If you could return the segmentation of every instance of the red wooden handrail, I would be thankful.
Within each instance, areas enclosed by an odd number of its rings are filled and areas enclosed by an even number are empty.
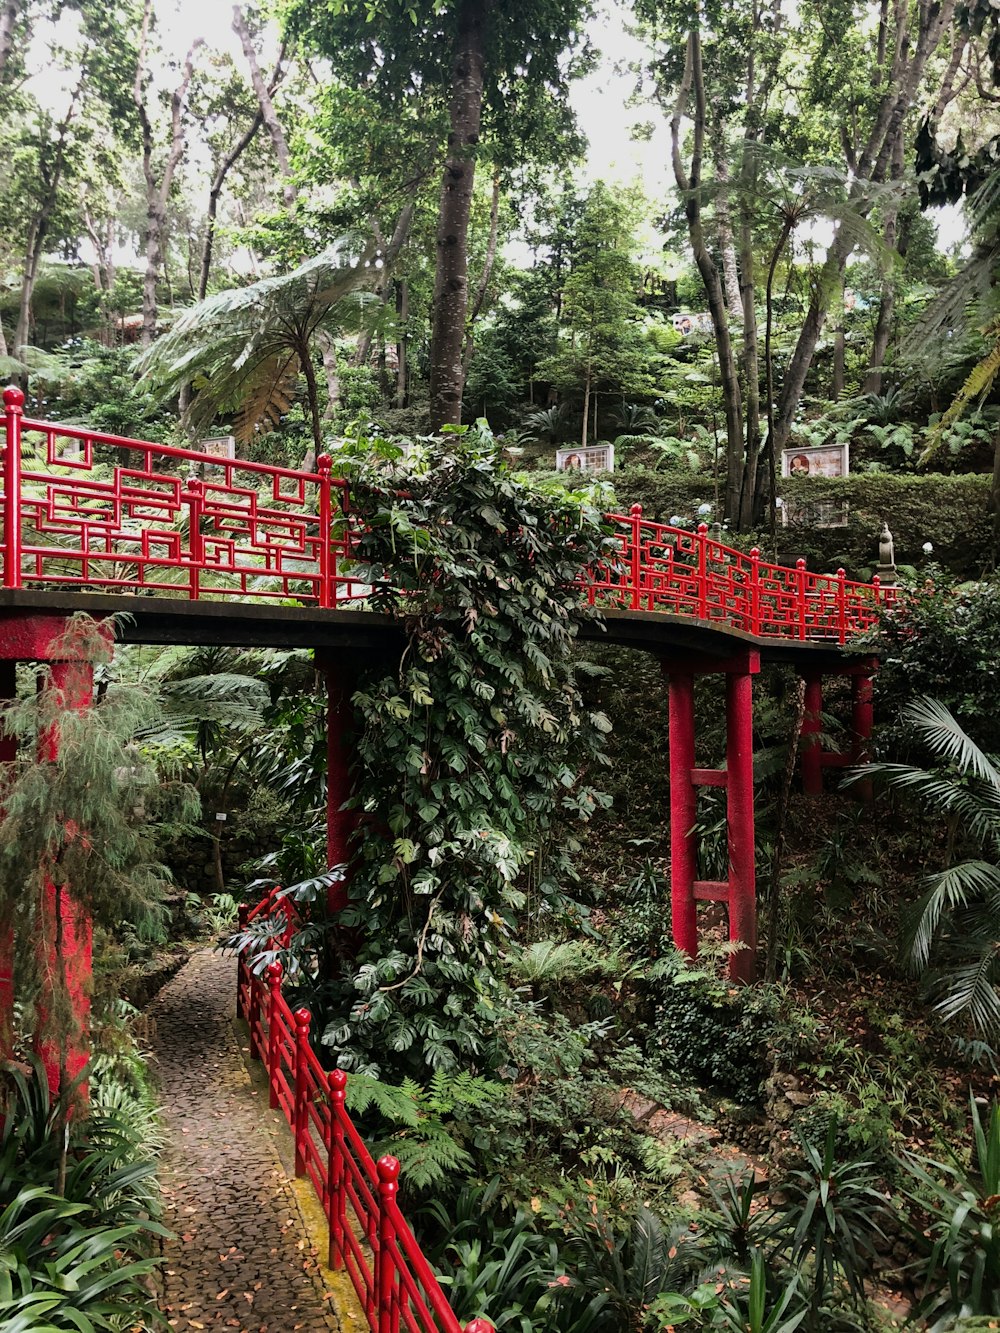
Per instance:
[[[310,1012],[302,1007],[293,1013],[282,993],[282,967],[276,962],[266,966],[266,981],[248,965],[246,949],[238,954],[237,1008],[249,1027],[251,1056],[265,1062],[272,1108],[281,1109],[294,1135],[296,1176],[310,1178],[329,1227],[329,1267],[347,1272],[373,1333],[493,1333],[492,1325],[485,1319],[474,1319],[462,1327],[448,1303],[438,1279],[414,1237],[397,1203],[399,1162],[389,1155],[375,1163],[345,1108],[348,1075],[342,1070],[324,1071],[309,1041]],[[268,942],[269,948],[286,948],[294,910],[276,888],[253,910],[241,909],[241,926],[256,918],[276,917],[276,933]]]
[[[349,572],[360,532],[358,516],[351,514],[347,482],[331,476],[331,458],[321,455],[313,472],[214,456],[197,450],[122,437],[23,417],[24,394],[14,386],[4,391],[5,443],[3,474],[3,587],[73,587],[213,599],[291,599],[325,608],[364,599],[370,590]],[[879,608],[893,599],[894,589],[847,580],[842,569],[831,575],[810,573],[801,560],[794,569],[761,560],[759,552],[742,553],[711,538],[704,523],[693,532],[644,519],[639,504],[628,513],[606,516],[616,550],[581,581],[581,592],[593,606],[687,616],[761,637],[844,642],[876,621]],[[37,445],[38,458],[22,454]]]

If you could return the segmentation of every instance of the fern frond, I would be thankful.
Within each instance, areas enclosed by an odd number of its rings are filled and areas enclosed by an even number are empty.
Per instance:
[[[296,352],[274,353],[257,365],[244,382],[245,396],[233,420],[233,433],[237,442],[245,445],[251,443],[257,433],[275,429],[294,402],[296,381],[300,371],[300,363]]]

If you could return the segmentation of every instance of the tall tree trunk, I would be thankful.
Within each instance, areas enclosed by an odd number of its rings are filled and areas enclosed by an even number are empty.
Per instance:
[[[869,369],[863,384],[863,393],[880,393],[882,383],[882,369],[890,341],[893,323],[897,277],[894,272],[888,271],[883,279],[880,295],[879,310],[869,362]],[[887,208],[883,230],[883,237],[887,250],[894,251],[903,259],[908,246],[908,226],[898,227],[899,205],[898,200]],[[904,169],[904,144],[901,136],[893,153],[891,177],[896,183],[901,180]]]
[[[258,110],[249,127],[232,148],[220,161],[210,186],[205,234],[202,251],[197,294],[197,300],[201,302],[206,297],[213,254],[218,202],[226,177],[241,155],[252,142],[263,123],[263,114]]]
[[[262,118],[267,128],[274,148],[282,178],[283,197],[286,208],[292,209],[297,197],[297,189],[292,174],[289,151],[286,136],[274,108],[272,97],[273,87],[269,90],[261,74],[256,54],[241,7],[237,4],[233,6],[232,28],[239,37],[249,67],[252,85],[259,105]],[[278,58],[279,69],[282,62],[284,47]]]
[[[397,370],[395,404],[396,408],[403,408],[407,405],[408,391],[407,381],[408,377],[407,360],[408,344],[409,292],[407,279],[403,278],[396,285],[397,341]]]
[[[872,129],[857,164],[857,183],[851,192],[852,201],[863,214],[870,208],[861,198],[867,182],[881,184],[897,150],[897,139],[903,132],[905,118],[928,59],[936,49],[955,12],[955,0],[942,0],[937,4],[921,3],[917,17],[919,26],[912,47],[904,8],[899,9],[900,23],[888,86],[881,99]],[[827,253],[824,266],[785,376],[775,418],[774,448],[777,455],[787,443],[827,312],[830,291],[836,290],[854,243],[841,226],[836,233]]]
[[[479,142],[484,82],[484,25],[495,0],[462,0],[458,16],[458,30],[453,58],[448,152],[443,173],[436,243],[437,256],[432,320],[430,386],[430,428],[437,431],[443,424],[460,424],[464,383],[462,364],[468,296],[467,247],[477,147]]]
[[[777,454],[775,443],[774,387],[772,345],[773,323],[773,286],[776,269],[794,225],[794,215],[790,213],[785,217],[780,235],[771,256],[766,283],[765,366],[766,375],[767,461],[767,470],[770,487],[769,505],[772,542],[776,540]]]
[[[194,55],[204,41],[197,38],[188,51],[182,70],[181,81],[171,94],[171,131],[168,151],[159,181],[154,166],[154,129],[146,103],[145,79],[151,9],[151,0],[145,0],[138,58],[133,93],[141,132],[143,173],[146,187],[147,211],[145,246],[146,263],[143,288],[141,344],[149,348],[155,335],[157,312],[157,283],[162,265],[163,237],[168,202],[174,176],[185,147],[185,139],[183,119],[187,94],[193,74]]]
[[[756,186],[756,171],[753,160],[752,140],[745,143],[745,152],[741,172],[741,193],[740,262],[743,281],[742,296],[744,349],[743,355],[745,402],[745,452],[738,522],[739,530],[749,529],[756,521],[757,469],[761,442],[760,419],[760,377],[756,299],[756,288],[751,196]]]
[[[409,236],[415,211],[415,201],[411,198],[400,211],[390,240],[387,244],[377,219],[373,218],[371,222],[376,244],[383,261],[381,284],[375,289],[383,308],[387,303],[392,286],[391,280],[397,259]],[[367,322],[360,335],[352,363],[356,366],[365,365],[369,358],[377,318]]]
[[[729,180],[729,167],[722,119],[715,119],[711,131],[712,152],[718,189],[714,207],[719,250],[722,260],[726,301],[730,314],[734,317],[742,308],[739,273],[732,225],[728,184]]]
[[[339,406],[340,396],[340,384],[335,341],[328,331],[320,329],[316,335],[322,358],[327,391],[327,403],[322,419],[327,422],[333,421]]]
[[[0,81],[2,81],[6,65],[13,47],[14,35],[19,13],[20,4],[18,0],[5,0],[0,9]]]
[[[831,397],[836,402],[842,398],[845,388],[845,367],[846,347],[845,324],[846,313],[845,308],[845,285],[841,282],[834,296],[836,310],[835,319]]]
[[[726,463],[725,516],[734,523],[738,522],[743,470],[743,429],[742,402],[734,352],[730,336],[721,279],[706,242],[701,214],[701,177],[706,121],[706,101],[699,32],[695,29],[688,34],[684,73],[671,122],[672,163],[677,186],[685,196],[685,212],[693,255],[704,285],[715,337],[726,420]],[[695,96],[694,132],[690,172],[685,173],[680,156],[680,129],[692,88]]]
[[[592,365],[588,358],[586,367],[584,389],[582,420],[581,447],[586,450],[588,443],[592,375]]]
[[[483,306],[494,267],[498,240],[498,226],[500,195],[500,181],[499,174],[495,173],[493,179],[489,230],[486,253],[476,292],[466,323],[466,338],[462,366],[463,385],[467,377],[474,353],[474,326]]]

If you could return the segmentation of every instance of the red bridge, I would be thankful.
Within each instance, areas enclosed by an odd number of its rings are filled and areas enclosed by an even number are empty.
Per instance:
[[[359,531],[347,483],[333,476],[330,458],[321,457],[312,473],[24,418],[21,390],[4,391],[3,528],[0,592],[0,698],[14,698],[16,661],[49,661],[70,708],[90,701],[84,664],[60,661],[53,649],[71,613],[128,614],[120,635],[131,642],[313,647],[328,685],[328,855],[330,866],[348,861],[351,816],[340,809],[351,792],[344,738],[355,666],[399,635],[397,624],[365,609],[369,589],[353,571]],[[806,791],[821,791],[823,766],[862,762],[871,729],[871,657],[850,650],[850,640],[873,624],[894,590],[806,570],[804,560],[786,568],[722,545],[702,525],[695,532],[648,521],[634,505],[628,515],[607,516],[619,550],[581,582],[581,597],[603,613],[581,633],[653,652],[661,662],[669,692],[671,900],[674,942],[693,956],[698,951],[697,903],[717,900],[727,907],[730,938],[744,946],[732,956],[733,978],[752,980],[756,953],[755,864],[752,740],[752,680],[763,662],[790,662],[805,679],[806,697],[802,770]],[[315,1112],[313,1092],[296,1101],[296,1060],[318,1096],[321,1073],[296,1046],[302,1033],[270,993],[274,1023],[260,1026],[260,991],[244,972],[241,987],[256,1051],[263,1053],[274,1031],[277,1096],[295,1125],[301,1168],[312,1176],[325,1204],[340,1209],[348,1189],[375,1261],[370,1272],[356,1256],[368,1252],[347,1239],[340,1210],[331,1219],[332,1255],[354,1275],[374,1330],[458,1328],[428,1268],[414,1288],[415,1244],[394,1215],[395,1176],[335,1160],[346,1136],[342,1084],[328,1111]],[[694,676],[720,675],[725,683],[727,744],[725,768],[698,768],[695,749]],[[722,882],[697,879],[696,806],[699,787],[726,789],[729,871]],[[850,675],[853,695],[852,736],[846,754],[822,753],[819,738],[823,674]],[[76,941],[77,1004],[86,1012],[84,979],[90,970],[89,923],[67,920],[63,938]],[[327,1148],[325,1185],[303,1135],[311,1114]],[[10,739],[0,738],[0,759],[13,759]],[[346,890],[338,885],[331,906],[342,906]],[[379,1223],[378,1192],[388,1203]]]

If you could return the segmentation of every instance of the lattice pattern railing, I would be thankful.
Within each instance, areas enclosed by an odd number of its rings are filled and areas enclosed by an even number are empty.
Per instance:
[[[321,457],[312,473],[22,418],[20,390],[6,390],[6,446],[3,475],[4,587],[62,586],[180,596],[190,598],[288,599],[325,606],[353,599],[367,591],[341,569],[351,550],[347,483],[332,477],[329,457]]]
[[[840,644],[875,623],[880,609],[893,600],[896,590],[882,587],[877,576],[871,584],[849,581],[841,568],[835,575],[811,573],[801,559],[794,568],[763,561],[756,547],[747,555],[712,539],[705,523],[693,532],[643,519],[641,506],[634,505],[628,515],[608,515],[618,547],[614,557],[592,572],[584,584],[590,604],[636,610],[665,612],[724,625],[760,637],[799,640],[831,640]]]
[[[6,445],[3,470],[3,586],[143,592],[199,600],[221,598],[290,600],[326,608],[364,599],[371,590],[350,572],[359,532],[350,510],[347,483],[331,476],[331,459],[322,455],[312,473],[23,418],[21,390],[6,389]],[[704,524],[694,532],[643,519],[639,505],[628,514],[607,516],[618,550],[582,582],[592,605],[684,615],[761,637],[843,642],[872,624],[895,590],[847,580],[842,569],[834,575],[810,573],[801,560],[793,569],[764,561],[757,550],[744,554],[711,538]]]
[[[494,1333],[487,1320],[475,1319],[462,1328],[397,1204],[399,1162],[388,1155],[375,1163],[345,1108],[347,1076],[342,1070],[324,1071],[309,1041],[311,1017],[308,1009],[291,1010],[282,993],[282,968],[279,962],[269,963],[262,978],[250,968],[245,951],[238,955],[238,1010],[249,1026],[251,1056],[265,1062],[272,1109],[280,1109],[294,1134],[296,1175],[310,1179],[329,1226],[329,1267],[346,1272],[374,1333]],[[277,889],[252,910],[241,909],[242,927],[259,918],[271,933],[266,948],[286,949],[295,923],[294,910]]]

